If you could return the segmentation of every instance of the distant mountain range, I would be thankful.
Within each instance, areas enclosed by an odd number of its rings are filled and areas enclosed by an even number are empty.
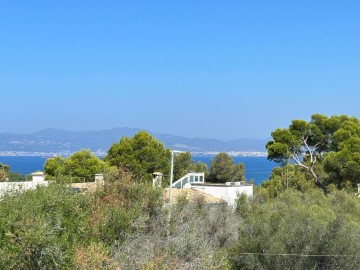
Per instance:
[[[98,154],[105,153],[112,143],[117,142],[124,136],[130,137],[142,129],[123,127],[125,128],[116,128],[108,130],[96,131],[70,131],[58,129],[47,129],[37,132],[29,134],[0,133],[0,154],[7,152],[46,153],[54,153],[66,155],[81,149],[90,149]],[[167,134],[159,134],[147,131],[158,140],[164,143],[165,147],[173,149],[200,153],[213,152],[265,152],[265,148],[266,140],[254,139],[240,139],[228,141],[222,141],[214,139],[193,138],[189,138]]]

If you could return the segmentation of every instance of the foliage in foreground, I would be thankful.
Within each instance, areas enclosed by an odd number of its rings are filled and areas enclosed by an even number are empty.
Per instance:
[[[42,187],[19,194],[6,197],[0,202],[0,269],[118,269],[118,262],[111,258],[110,248],[115,244],[122,243],[128,235],[142,228],[137,227],[135,221],[141,216],[145,219],[158,207],[156,202],[161,198],[159,191],[140,184],[129,184],[126,178],[114,183],[107,183],[104,187],[99,189],[96,193],[74,194],[69,187],[58,184],[52,184],[48,187]]]
[[[134,182],[130,176],[121,178],[121,173],[106,176],[105,185],[94,193],[80,193],[74,194],[70,188],[61,184],[52,184],[48,187],[43,187],[6,197],[0,202],[0,269],[175,269],[168,265],[185,269],[204,269],[205,264],[210,269],[226,269],[229,265],[225,255],[227,247],[232,246],[236,241],[237,230],[235,224],[234,216],[224,208],[210,210],[205,208],[201,200],[195,203],[187,203],[185,197],[174,209],[170,228],[167,221],[167,208],[163,208],[163,197],[162,190],[154,189],[150,185]]]
[[[36,190],[26,192],[9,197],[5,197],[0,204],[0,269],[56,269],[57,267],[72,266],[72,253],[76,245],[83,241],[83,235],[87,235],[90,233],[86,217],[89,213],[90,206],[90,201],[88,197],[84,196],[73,196],[68,188],[52,185],[48,188],[42,187]]]
[[[153,189],[151,185],[134,180],[131,175],[111,168],[105,176],[105,185],[98,188],[96,192],[75,194],[66,185],[54,184],[11,196],[4,197],[0,204],[0,269],[137,269],[215,269],[357,269],[360,259],[357,255],[360,245],[360,199],[352,194],[335,190],[326,196],[320,191],[309,186],[309,181],[293,166],[276,169],[271,177],[288,188],[279,189],[270,183],[261,187],[253,199],[241,196],[238,201],[236,211],[220,205],[214,206],[205,205],[200,196],[196,202],[189,202],[186,197],[181,197],[172,208],[172,218],[168,224],[168,207],[163,202],[163,192],[159,189]]]
[[[125,243],[115,250],[115,258],[121,262],[122,269],[130,270],[133,269],[162,269],[166,270],[177,269],[216,269],[221,270],[232,269],[227,256],[227,249],[235,244],[237,240],[237,220],[231,211],[225,205],[205,206],[200,198],[195,202],[187,202],[185,198],[181,198],[174,210],[169,228],[167,221],[167,214],[164,212],[149,224],[148,230],[136,233],[127,239]]]
[[[360,258],[358,254],[360,247],[359,239],[360,235],[360,199],[343,191],[336,191],[326,196],[319,190],[311,189],[304,193],[292,190],[284,192],[276,198],[262,202],[262,198],[256,198],[247,204],[245,199],[239,206],[239,214],[241,218],[239,230],[239,240],[232,252],[231,258],[235,269],[358,269]]]

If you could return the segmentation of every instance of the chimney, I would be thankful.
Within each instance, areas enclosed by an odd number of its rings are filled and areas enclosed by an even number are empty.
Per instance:
[[[104,178],[103,174],[95,174],[95,182],[100,182],[104,180]]]
[[[37,183],[42,182],[46,181],[45,180],[45,176],[43,172],[39,171],[37,172],[35,172],[31,174],[32,178],[32,181]]]
[[[162,179],[163,174],[160,172],[154,172],[153,174],[152,172],[153,178],[153,188],[157,187],[161,187]]]

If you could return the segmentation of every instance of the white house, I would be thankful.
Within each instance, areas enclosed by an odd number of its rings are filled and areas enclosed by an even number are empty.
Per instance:
[[[188,188],[199,190],[205,193],[226,201],[230,206],[234,206],[238,197],[242,194],[244,194],[249,197],[253,197],[253,185],[249,185],[242,182],[228,182],[224,184],[206,183],[194,183],[189,185],[190,187]]]
[[[204,173],[189,173],[173,183],[172,187],[177,189],[186,188],[194,189],[200,191],[204,192],[204,193],[226,201],[229,205],[234,206],[237,199],[239,195],[244,194],[249,197],[253,197],[253,185],[246,184],[245,181],[231,182],[227,182],[224,184],[206,183]]]

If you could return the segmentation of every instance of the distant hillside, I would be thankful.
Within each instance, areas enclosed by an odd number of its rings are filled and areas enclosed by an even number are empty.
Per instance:
[[[47,129],[35,133],[27,134],[0,133],[0,152],[10,151],[17,152],[27,152],[62,153],[78,151],[85,148],[90,149],[95,152],[103,152],[107,150],[113,142],[118,142],[122,136],[132,136],[142,129],[123,127],[125,128],[116,128],[108,130],[96,131],[70,131],[58,129]],[[160,141],[167,147],[172,149],[195,152],[225,151],[250,152],[261,152],[265,151],[265,140],[253,139],[239,139],[226,142],[214,139],[193,138],[189,138],[167,134],[160,134],[148,132],[153,136]]]

